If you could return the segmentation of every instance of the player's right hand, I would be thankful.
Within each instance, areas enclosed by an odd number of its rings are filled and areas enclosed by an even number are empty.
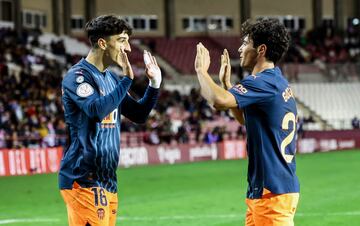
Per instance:
[[[197,44],[197,51],[194,65],[195,67],[195,71],[199,74],[207,73],[208,70],[210,65],[210,57],[209,52],[205,46],[204,46],[201,42]]]
[[[160,88],[161,83],[162,79],[162,74],[160,68],[157,63],[156,58],[149,52],[145,50],[144,51],[143,56],[146,69],[145,72],[150,82],[149,85],[154,88]]]
[[[129,62],[127,54],[124,49],[121,49],[117,57],[117,64],[122,68],[124,75],[130,78],[130,79],[134,79],[134,75],[130,62]]]
[[[223,88],[228,89],[232,86],[230,81],[231,73],[231,67],[230,58],[227,49],[224,49],[223,53],[221,56],[221,65],[219,73],[219,79],[221,83]]]

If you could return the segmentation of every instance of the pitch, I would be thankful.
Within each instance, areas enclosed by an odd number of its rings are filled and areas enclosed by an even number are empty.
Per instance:
[[[246,191],[246,159],[233,161],[212,161],[186,164],[138,167],[118,170],[119,190],[119,198],[118,225],[127,226],[187,226],[191,225],[198,226],[205,225],[220,226],[243,225],[245,206],[244,200]],[[359,181],[360,163],[360,150],[297,155],[297,171],[301,185],[301,193],[299,206],[295,219],[295,225],[306,226],[339,226],[356,225],[356,222],[360,222],[360,185]],[[37,175],[25,177],[0,177],[0,225],[23,226],[60,226],[67,225],[66,210],[57,187],[57,174]]]

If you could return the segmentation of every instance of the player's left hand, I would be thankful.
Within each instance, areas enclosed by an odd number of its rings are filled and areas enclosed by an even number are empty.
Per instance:
[[[230,58],[227,49],[224,49],[223,53],[221,56],[221,65],[219,73],[219,79],[223,87],[223,88],[228,89],[231,87],[230,76],[231,78],[231,67]]]
[[[204,45],[201,42],[197,44],[197,51],[194,65],[195,67],[195,71],[198,73],[207,73],[208,70],[211,62],[209,52]]]
[[[143,56],[146,69],[145,70],[146,75],[150,81],[150,86],[154,88],[159,88],[161,84],[162,78],[161,70],[160,69],[154,56],[149,52],[145,50]]]
[[[122,69],[124,74],[131,79],[135,78],[134,77],[134,75],[130,62],[129,62],[127,54],[124,49],[121,49],[117,57],[117,63]]]

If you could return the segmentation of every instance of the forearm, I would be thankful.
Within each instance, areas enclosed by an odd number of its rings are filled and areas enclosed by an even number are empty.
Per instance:
[[[154,88],[150,86],[146,89],[146,91],[143,97],[137,102],[140,104],[143,115],[147,118],[150,112],[154,107],[157,101],[159,93],[159,89]]]
[[[147,119],[151,111],[154,107],[157,101],[159,93],[159,89],[151,88],[153,87],[148,87],[145,93],[143,98],[137,101],[132,98],[133,97],[127,96],[126,96],[122,105],[121,113],[133,122],[138,123],[144,123]]]
[[[245,123],[244,115],[243,114],[243,110],[242,110],[238,108],[230,108],[230,110],[233,116],[240,124],[244,125]]]
[[[233,86],[230,81],[221,81],[221,83],[222,87],[226,90],[228,90]]]
[[[124,79],[120,84],[119,83],[116,87],[112,92],[107,95],[88,102],[84,104],[83,109],[90,117],[95,118],[100,121],[105,117],[112,111],[118,107],[123,99],[126,95],[131,85],[132,81],[131,79],[125,78]]]
[[[197,72],[197,76],[200,84],[201,91],[201,95],[207,100],[209,104],[215,107],[220,104],[221,105],[222,100],[226,98],[227,91],[216,84],[212,79],[207,72]]]
[[[243,110],[240,109],[236,107],[234,108],[230,108],[230,110],[233,116],[240,124],[244,125],[245,121],[243,113]],[[226,90],[228,90],[233,86],[230,81],[222,81],[221,83],[223,88]]]

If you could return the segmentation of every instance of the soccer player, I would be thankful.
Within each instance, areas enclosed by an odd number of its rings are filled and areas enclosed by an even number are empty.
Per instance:
[[[61,194],[66,204],[69,226],[115,226],[118,201],[117,194],[117,180],[116,171],[119,160],[120,138],[120,114],[137,123],[145,122],[150,112],[156,103],[162,78],[160,70],[154,57],[148,52],[144,51],[144,58],[149,85],[142,99],[137,101],[127,94],[134,77],[126,52],[131,52],[129,41],[132,29],[124,20],[112,15],[105,15],[95,18],[86,24],[87,34],[92,47],[86,58],[81,60],[69,70],[62,83],[62,97],[65,114],[65,119],[69,129],[70,145],[64,152],[59,174],[59,185]],[[115,64],[121,67],[125,76],[121,78],[106,68]]]
[[[252,72],[238,84],[232,87],[230,80],[231,69],[229,55],[225,49],[221,59],[221,66],[219,76],[223,87],[218,86],[211,78],[207,72],[210,64],[209,52],[200,42],[197,46],[197,53],[195,61],[195,68],[200,85],[202,96],[217,109],[231,109],[239,123],[245,121],[247,132],[248,174],[247,209],[245,225],[287,226],[294,225],[293,219],[297,207],[299,196],[299,183],[295,171],[296,167],[295,160],[295,148],[296,144],[295,137],[297,114],[296,103],[291,89],[287,81],[276,64],[287,50],[289,45],[289,35],[285,27],[276,20],[270,19],[261,19],[254,21],[246,21],[242,26],[242,44],[239,49],[241,67]]]

